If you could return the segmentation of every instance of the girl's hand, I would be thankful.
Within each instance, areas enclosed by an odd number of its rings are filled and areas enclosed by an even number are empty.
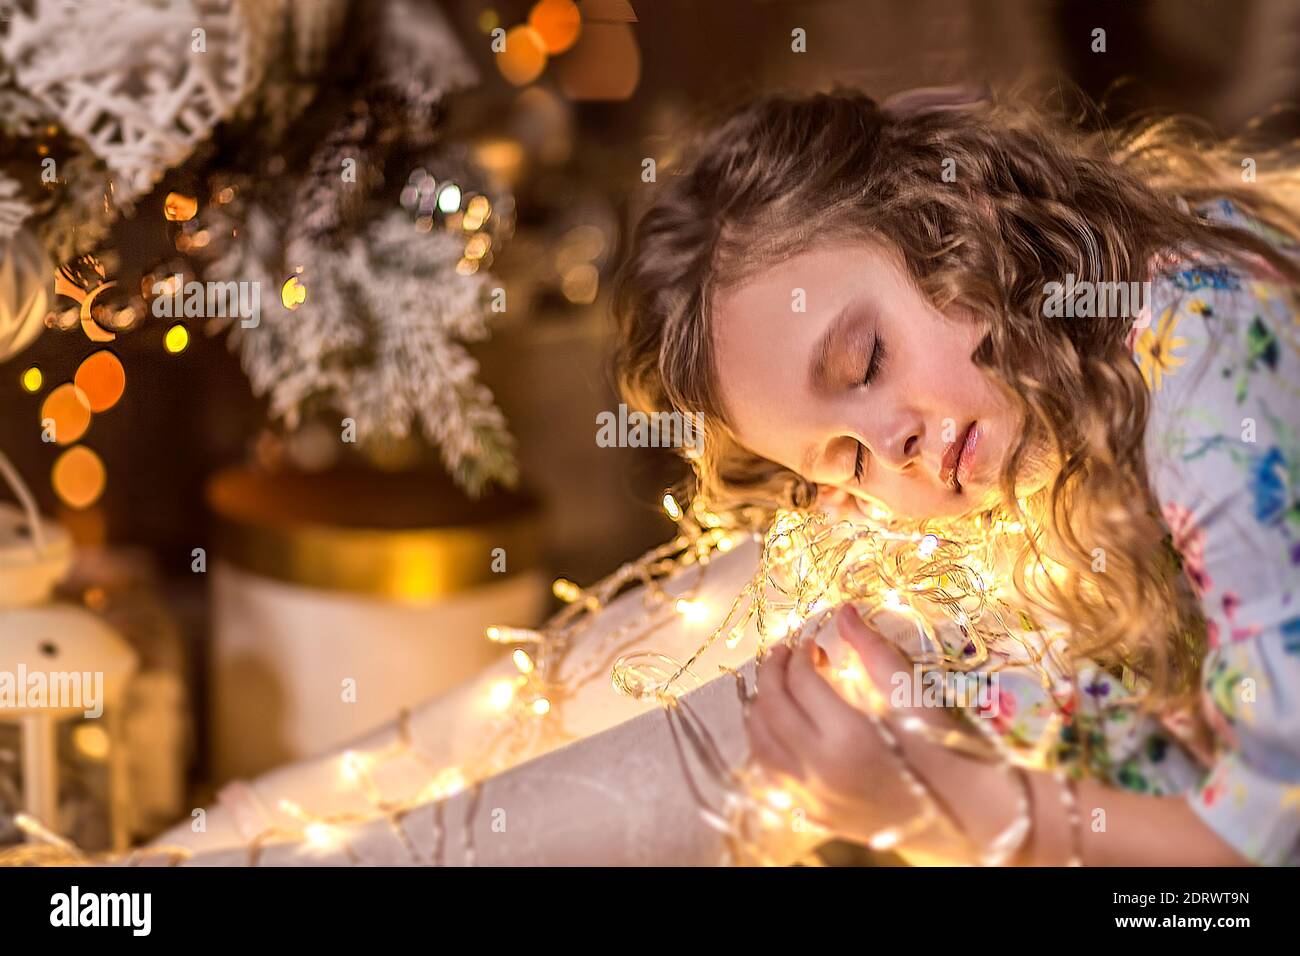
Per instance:
[[[904,831],[925,810],[925,801],[917,796],[900,760],[871,719],[847,701],[825,675],[830,673],[825,653],[809,638],[796,651],[779,644],[758,667],[757,694],[749,709],[747,724],[754,759],[786,784],[811,821],[844,838],[878,845],[895,830]],[[837,629],[861,661],[861,670],[883,699],[885,725],[901,748],[908,767],[942,801],[941,812],[953,807],[973,843],[983,849],[1016,816],[1019,793],[1016,783],[997,767],[965,757],[950,749],[902,729],[902,718],[915,717],[940,734],[957,728],[957,722],[945,708],[895,707],[889,703],[895,674],[902,674],[909,682],[913,679],[911,662],[847,606],[836,614]],[[972,857],[970,843],[957,847],[949,836],[938,838],[932,825],[924,838],[909,841],[927,852],[941,851],[947,856]]]

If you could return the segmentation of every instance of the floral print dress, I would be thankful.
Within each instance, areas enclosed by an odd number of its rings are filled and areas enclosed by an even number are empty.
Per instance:
[[[1201,819],[1244,857],[1262,864],[1300,864],[1300,303],[1296,291],[1264,264],[1252,270],[1213,260],[1185,260],[1170,264],[1153,277],[1147,313],[1140,316],[1133,337],[1134,355],[1153,395],[1146,442],[1153,486],[1185,571],[1204,607],[1210,648],[1203,669],[1204,714],[1215,731],[1217,747],[1185,795]],[[1225,201],[1197,209],[1204,218],[1252,229],[1291,254],[1299,251]],[[1150,755],[1116,771],[1116,784],[1148,790]]]
[[[981,668],[998,671],[997,699],[978,707],[1020,761],[1030,766],[1062,768],[1134,792],[1187,799],[1203,821],[1246,859],[1264,865],[1300,865],[1300,304],[1295,290],[1263,264],[1255,271],[1206,258],[1168,259],[1153,269],[1150,290],[1129,341],[1153,399],[1146,440],[1151,481],[1171,535],[1170,546],[1203,606],[1210,646],[1203,666],[1201,720],[1214,730],[1214,746],[1208,749],[1189,714],[1150,716],[1142,711],[1143,686],[1129,673],[1117,676],[1093,664],[1068,665],[1068,629],[1022,617],[1024,633],[996,641]],[[1283,237],[1268,233],[1227,202],[1197,209],[1203,217],[1253,229],[1290,252]]]

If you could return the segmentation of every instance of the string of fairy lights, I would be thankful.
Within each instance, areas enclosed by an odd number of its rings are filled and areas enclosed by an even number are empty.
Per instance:
[[[495,714],[472,758],[449,767],[438,764],[413,741],[407,712],[400,714],[395,741],[376,752],[347,751],[339,757],[339,775],[365,797],[367,810],[320,814],[286,799],[278,804],[284,818],[257,834],[246,846],[248,865],[256,865],[265,845],[283,841],[299,842],[305,852],[348,849],[349,828],[385,819],[417,863],[438,865],[445,861],[444,802],[468,788],[471,817],[479,784],[521,761],[579,736],[565,729],[565,708],[592,680],[610,679],[615,692],[663,706],[682,767],[703,819],[724,835],[730,863],[773,863],[772,835],[781,831],[818,832],[818,821],[808,819],[797,793],[751,766],[732,767],[685,695],[714,675],[698,673],[701,656],[720,640],[732,651],[752,635],[759,660],[779,641],[791,645],[822,627],[836,608],[848,601],[867,609],[867,621],[886,611],[914,626],[922,651],[913,661],[921,666],[959,671],[1002,666],[989,652],[1011,640],[1021,647],[1020,665],[1044,666],[1033,620],[1012,605],[1007,563],[1024,549],[1028,533],[1023,502],[1015,516],[985,514],[972,521],[903,527],[881,510],[871,519],[836,519],[819,512],[779,511],[764,532],[757,569],[694,651],[682,661],[653,649],[654,634],[685,619],[700,622],[715,615],[699,596],[714,557],[732,550],[751,533],[694,502],[684,510],[670,493],[663,510],[678,523],[678,535],[586,589],[562,578],[554,582],[553,593],[566,604],[542,629],[491,626],[485,637],[510,649],[515,674],[489,683],[488,705]],[[930,786],[903,759],[899,734],[917,734],[1023,778],[1023,766],[1044,766],[1043,752],[1011,747],[984,720],[968,718],[941,735],[917,717],[887,718],[882,696],[852,659],[838,663],[831,675],[842,693],[867,714],[898,760],[898,772],[920,808],[911,820],[876,833],[870,845],[886,850],[937,824],[971,845],[971,854],[987,865],[1003,863],[1022,845],[1029,826],[1029,787],[1023,782],[1015,819],[989,846],[976,846]],[[16,820],[30,842],[0,853],[0,864],[185,861],[193,852],[184,848],[149,847],[120,857],[88,856],[28,816]],[[374,779],[379,768],[395,759],[415,759],[428,774],[424,785],[400,797],[385,795]],[[421,855],[401,826],[406,813],[434,803],[437,837],[434,853]],[[640,612],[605,633],[591,633],[591,625],[616,598],[635,588]],[[692,779],[691,765],[703,767],[720,799],[708,799],[703,782]],[[1068,819],[1078,819],[1072,788],[1061,786]],[[743,702],[752,696],[741,672],[730,670]],[[471,840],[468,816],[461,834]]]

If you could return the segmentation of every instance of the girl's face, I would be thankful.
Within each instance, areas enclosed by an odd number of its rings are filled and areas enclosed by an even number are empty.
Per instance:
[[[837,489],[867,514],[872,505],[882,505],[897,516],[915,518],[956,516],[995,505],[1001,465],[1016,441],[1020,415],[970,358],[984,331],[962,312],[939,313],[912,283],[901,264],[872,244],[817,248],[784,261],[722,292],[714,302],[712,325],[721,396],[739,440],[753,453],[793,470],[811,482]]]

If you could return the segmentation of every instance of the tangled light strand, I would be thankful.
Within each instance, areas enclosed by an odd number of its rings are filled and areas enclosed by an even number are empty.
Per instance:
[[[493,625],[486,638],[511,648],[517,674],[491,689],[503,719],[485,737],[476,757],[457,766],[439,766],[412,741],[407,711],[400,714],[396,741],[372,754],[344,753],[340,769],[365,797],[370,811],[318,815],[286,800],[279,807],[292,822],[271,824],[248,843],[248,863],[256,866],[263,846],[281,840],[301,840],[306,848],[346,847],[347,827],[384,819],[412,853],[413,862],[440,864],[443,858],[443,801],[499,773],[550,742],[576,739],[563,725],[564,706],[583,686],[608,673],[617,692],[662,704],[688,780],[704,821],[725,834],[733,862],[772,862],[762,843],[772,827],[786,825],[796,806],[749,768],[732,768],[682,694],[705,681],[694,669],[703,654],[720,640],[734,650],[754,626],[758,658],[778,640],[793,645],[806,630],[816,631],[839,605],[848,602],[867,606],[866,620],[887,610],[911,622],[925,650],[915,663],[965,672],[989,663],[989,648],[1009,639],[1020,642],[1032,623],[1020,612],[1020,631],[1007,623],[1013,612],[1001,595],[1000,569],[1023,543],[1024,523],[988,514],[967,525],[895,526],[882,513],[880,522],[836,519],[821,513],[779,511],[766,529],[758,570],[694,652],[681,662],[640,644],[664,626],[701,613],[696,597],[715,553],[731,551],[748,531],[713,514],[698,500],[685,510],[666,494],[664,510],[679,523],[679,535],[586,589],[560,578],[552,590],[567,605],[540,630]],[[128,854],[86,855],[28,817],[20,824],[32,843],[0,852],[0,865],[103,862],[184,861],[192,854],[184,848],[148,848]],[[896,845],[938,821],[961,832],[928,786],[908,768],[897,739],[874,707],[866,711],[899,761],[900,775],[922,809],[908,823],[882,831],[871,843],[879,848]],[[967,721],[976,734],[951,731],[939,736],[922,721],[904,721],[899,732],[919,734],[967,755],[1001,763],[1009,774],[1020,758],[982,720]],[[602,637],[580,664],[567,670],[571,652],[594,619],[620,594],[640,586],[641,613]],[[400,800],[385,797],[373,778],[378,765],[400,758],[414,758],[429,769],[428,783]],[[401,826],[405,814],[434,801],[439,841],[431,858],[419,858]],[[975,848],[986,863],[1004,862],[1023,839],[1029,818],[1026,795],[1015,820],[990,848]],[[685,760],[688,747],[723,794],[721,809],[710,805]],[[688,575],[687,587],[675,601],[661,585],[664,578]],[[750,697],[740,674],[733,672],[742,702]],[[860,681],[844,680],[846,694],[861,693]]]

